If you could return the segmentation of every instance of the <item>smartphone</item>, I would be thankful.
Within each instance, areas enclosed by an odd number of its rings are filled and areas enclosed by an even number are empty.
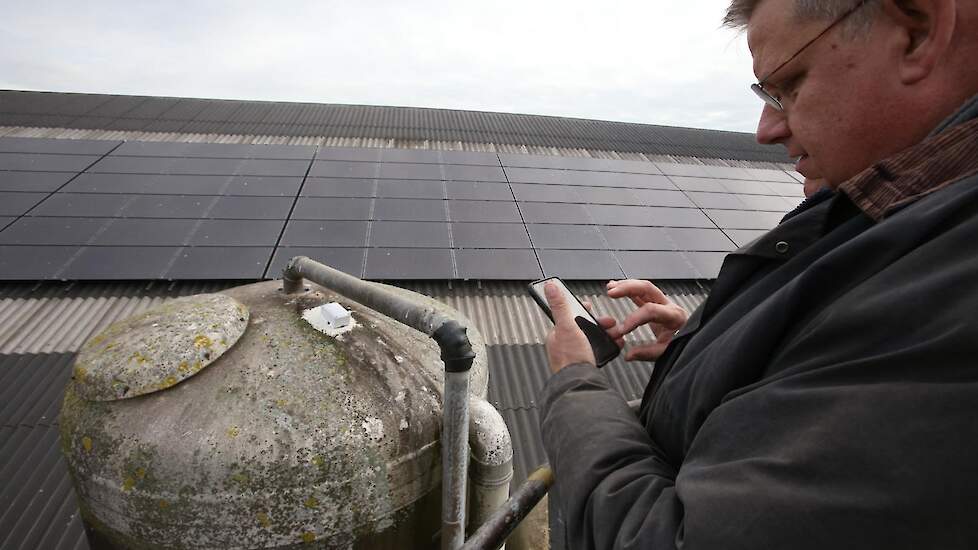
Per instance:
[[[609,362],[619,355],[620,349],[617,344],[598,323],[595,319],[587,310],[576,296],[567,288],[563,281],[556,277],[550,277],[530,283],[529,288],[530,294],[538,305],[542,308],[549,318],[553,321],[553,315],[546,299],[544,285],[552,280],[563,293],[567,302],[570,306],[576,322],[586,336],[592,348],[596,360],[596,364],[599,368]]]

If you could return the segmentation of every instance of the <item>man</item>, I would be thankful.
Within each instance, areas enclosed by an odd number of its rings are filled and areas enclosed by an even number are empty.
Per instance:
[[[726,24],[745,28],[759,82],[753,88],[765,102],[756,134],[759,142],[783,144],[808,179],[824,178],[835,192],[817,193],[764,237],[728,256],[706,303],[689,317],[647,281],[609,282],[609,296],[630,298],[640,307],[620,323],[608,317],[601,322],[616,339],[650,322],[659,342],[630,350],[626,358],[658,361],[637,417],[611,388],[558,294],[548,293],[557,323],[547,342],[552,372],[542,399],[541,424],[571,548],[978,548],[978,251],[978,3],[973,0],[733,0]]]

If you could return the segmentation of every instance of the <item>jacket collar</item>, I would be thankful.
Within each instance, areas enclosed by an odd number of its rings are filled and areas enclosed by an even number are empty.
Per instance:
[[[881,161],[839,186],[839,191],[846,194],[862,211],[877,222],[901,208],[978,171],[978,95],[967,102],[954,114],[943,122],[923,141]]]

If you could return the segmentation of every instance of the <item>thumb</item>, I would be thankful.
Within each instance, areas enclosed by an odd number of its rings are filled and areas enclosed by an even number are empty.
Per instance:
[[[545,293],[548,304],[551,309],[555,324],[574,324],[573,315],[568,304],[565,296],[557,284],[551,281],[545,284]]]

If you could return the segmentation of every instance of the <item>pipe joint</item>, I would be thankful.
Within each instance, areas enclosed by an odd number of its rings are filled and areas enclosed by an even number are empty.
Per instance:
[[[466,372],[470,370],[476,355],[472,348],[466,333],[467,329],[456,321],[449,320],[444,323],[432,334],[432,338],[437,342],[441,350],[441,358],[444,363],[446,372]]]
[[[303,277],[301,274],[301,263],[309,259],[304,256],[297,256],[290,259],[283,271],[283,291],[287,294],[295,293],[301,290],[303,285]]]

